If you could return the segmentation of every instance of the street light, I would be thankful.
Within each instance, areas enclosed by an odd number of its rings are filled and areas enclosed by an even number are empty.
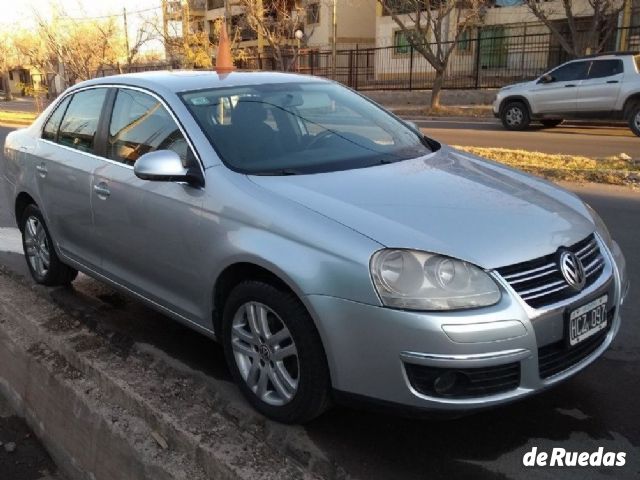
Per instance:
[[[333,0],[332,9],[332,71],[332,75],[334,82],[337,78],[337,30],[337,0]]]
[[[297,40],[297,53],[296,60],[297,70],[299,73],[300,69],[300,55],[301,41],[305,36],[304,30],[298,29],[294,32],[294,35]]]

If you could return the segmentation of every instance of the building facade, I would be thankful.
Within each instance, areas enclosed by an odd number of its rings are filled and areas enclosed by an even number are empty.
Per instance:
[[[486,9],[481,27],[470,29],[453,48],[448,71],[449,76],[461,76],[474,77],[473,86],[490,85],[492,77],[524,79],[538,74],[546,69],[569,59],[568,53],[564,51],[559,42],[521,0],[504,0],[495,2],[495,6]],[[375,79],[382,83],[412,76],[417,79],[423,79],[435,73],[432,66],[418,53],[413,51],[400,28],[387,12],[377,6],[376,27]],[[629,12],[621,13],[618,22],[619,28],[607,41],[605,50],[640,50],[640,15],[640,0],[628,0]],[[551,0],[545,4],[550,13],[549,17],[559,29],[569,35],[567,19],[559,0]],[[572,5],[579,29],[593,17],[593,11],[588,0],[575,0]],[[445,28],[445,41],[453,39],[456,26],[453,22]],[[467,86],[472,78],[461,79],[461,85]],[[407,15],[401,17],[407,25],[411,23]]]

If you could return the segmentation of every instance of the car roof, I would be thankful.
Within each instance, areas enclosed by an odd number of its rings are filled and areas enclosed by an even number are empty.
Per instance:
[[[153,71],[109,76],[97,78],[79,83],[74,87],[79,88],[90,86],[119,84],[139,87],[151,90],[175,93],[213,88],[219,88],[249,85],[299,82],[330,82],[328,80],[306,75],[286,73],[261,71],[257,72],[238,71],[222,74],[207,70],[188,71],[184,70],[173,70],[171,71]]]
[[[617,52],[605,52],[596,54],[588,55],[578,58],[575,60],[593,59],[612,58],[626,56],[633,56],[638,55],[639,52],[627,51],[619,51]]]

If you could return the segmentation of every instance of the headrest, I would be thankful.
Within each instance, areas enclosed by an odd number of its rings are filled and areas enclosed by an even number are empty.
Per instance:
[[[247,99],[245,100],[240,100],[232,111],[231,114],[231,123],[234,125],[254,125],[259,122],[263,122],[267,117],[267,112],[262,103],[254,100]]]

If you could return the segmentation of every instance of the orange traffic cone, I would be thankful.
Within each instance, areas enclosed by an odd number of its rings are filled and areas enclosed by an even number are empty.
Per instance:
[[[221,74],[228,73],[236,69],[233,63],[231,51],[231,44],[228,37],[226,26],[226,20],[223,19],[219,39],[219,43],[216,61],[215,71]]]

